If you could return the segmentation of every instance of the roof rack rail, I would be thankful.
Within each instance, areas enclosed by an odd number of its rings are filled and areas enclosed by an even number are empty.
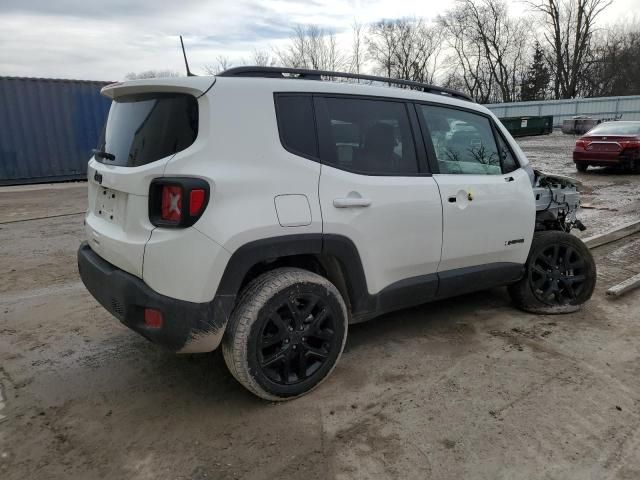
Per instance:
[[[474,101],[470,96],[461,92],[443,87],[439,87],[424,83],[408,80],[369,75],[330,71],[279,67],[242,66],[232,68],[217,74],[217,76],[228,77],[252,77],[275,78],[288,78],[283,74],[295,75],[297,79],[318,80],[322,80],[322,77],[331,77],[363,80],[414,87],[418,88],[424,92],[443,95],[470,101]]]

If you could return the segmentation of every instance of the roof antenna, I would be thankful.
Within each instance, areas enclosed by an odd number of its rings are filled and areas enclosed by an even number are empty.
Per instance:
[[[186,68],[187,76],[196,76],[190,71],[183,42],[182,35],[180,35],[180,40],[183,54]]]

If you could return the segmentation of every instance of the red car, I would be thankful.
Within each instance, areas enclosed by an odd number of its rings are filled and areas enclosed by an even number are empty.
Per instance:
[[[585,172],[589,166],[620,166],[632,170],[640,170],[640,121],[613,121],[599,124],[577,140],[573,154],[573,159],[578,171]]]

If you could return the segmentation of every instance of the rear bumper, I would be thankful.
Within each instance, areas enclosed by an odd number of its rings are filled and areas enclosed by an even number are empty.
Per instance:
[[[196,303],[174,299],[155,292],[140,279],[112,265],[98,255],[84,242],[78,250],[78,266],[81,278],[87,289],[101,305],[125,325],[151,341],[172,351],[190,353],[210,351],[217,348],[222,338],[233,300],[219,297],[208,303]],[[144,323],[144,308],[152,308],[162,312],[164,321],[161,328],[149,328]]]
[[[575,164],[579,163],[597,166],[602,166],[625,165],[640,160],[640,151],[636,150],[626,150],[621,152],[615,153],[576,151],[573,152],[573,160]]]

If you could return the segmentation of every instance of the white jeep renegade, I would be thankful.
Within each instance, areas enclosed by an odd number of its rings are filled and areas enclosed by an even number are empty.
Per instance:
[[[522,151],[492,113],[459,92],[413,82],[344,73],[240,66],[213,77],[191,77],[133,81],[108,85],[101,92],[113,100],[102,138],[89,163],[89,208],[85,219],[87,240],[78,251],[80,277],[93,296],[121,322],[150,340],[178,352],[209,352],[222,345],[225,360],[234,377],[256,395],[271,400],[285,400],[304,394],[320,384],[334,369],[346,341],[348,325],[391,311],[464,293],[507,284],[517,306],[533,312],[573,311],[591,296],[595,282],[595,264],[586,246],[568,231],[582,225],[575,217],[580,197],[570,179],[534,172]]]

